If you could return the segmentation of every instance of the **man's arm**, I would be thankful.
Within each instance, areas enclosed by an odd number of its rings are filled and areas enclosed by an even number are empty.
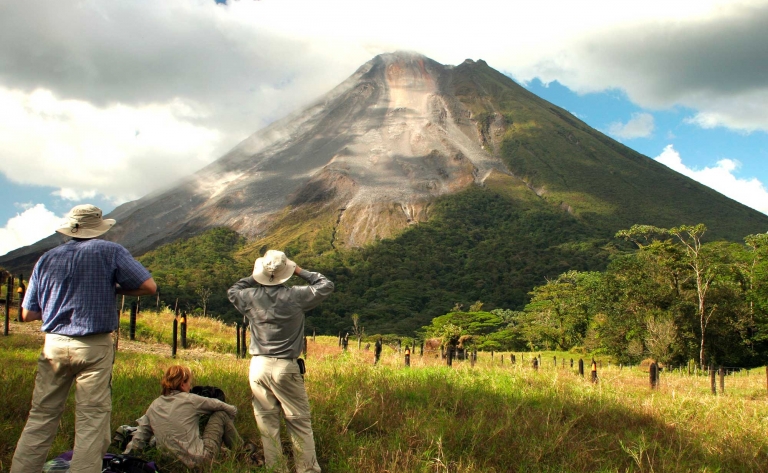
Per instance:
[[[131,290],[124,289],[118,285],[116,289],[116,293],[120,295],[134,296],[138,296],[151,295],[155,294],[157,289],[157,285],[152,277],[143,282],[139,288]]]
[[[42,312],[40,311],[33,311],[23,308],[22,311],[22,318],[23,322],[30,322],[36,320],[42,320]]]
[[[306,280],[309,284],[305,286],[293,286],[291,289],[294,293],[305,311],[313,308],[330,295],[334,289],[334,283],[329,280],[320,273],[307,271],[296,265],[294,274]]]
[[[233,304],[238,311],[245,315],[247,309],[245,303],[240,295],[243,290],[253,287],[257,284],[251,275],[238,281],[228,290],[228,298]]]

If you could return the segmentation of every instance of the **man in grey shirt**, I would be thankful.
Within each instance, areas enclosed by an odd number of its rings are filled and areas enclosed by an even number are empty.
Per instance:
[[[229,300],[249,321],[251,339],[249,349],[252,358],[250,366],[249,379],[253,397],[254,414],[261,434],[266,466],[277,471],[286,471],[286,463],[280,443],[280,413],[284,415],[286,426],[293,443],[294,457],[297,472],[321,472],[316,456],[308,398],[304,384],[303,374],[297,361],[302,351],[305,312],[315,307],[332,293],[335,285],[320,273],[303,270],[280,251],[270,250],[255,262],[253,274],[238,281],[228,291]],[[294,274],[307,281],[308,285],[288,287],[283,284]]]

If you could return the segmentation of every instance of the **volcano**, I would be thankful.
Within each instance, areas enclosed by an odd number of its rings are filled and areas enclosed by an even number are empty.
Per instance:
[[[334,89],[306,107],[253,134],[216,161],[173,186],[117,207],[109,216],[119,222],[105,237],[121,243],[137,256],[171,241],[192,236],[214,227],[227,227],[252,240],[289,233],[291,238],[317,239],[319,231],[326,231],[327,248],[357,247],[395,236],[408,227],[429,220],[434,200],[476,186],[489,186],[526,205],[544,205],[558,209],[607,236],[638,222],[665,227],[683,224],[706,223],[711,237],[738,241],[746,235],[768,230],[768,217],[679,174],[596,131],[570,113],[538,97],[481,61],[468,60],[457,66],[443,65],[421,55],[405,51],[376,56]],[[0,264],[11,270],[29,270],[41,253],[63,241],[56,234],[31,246],[16,250],[1,258]]]

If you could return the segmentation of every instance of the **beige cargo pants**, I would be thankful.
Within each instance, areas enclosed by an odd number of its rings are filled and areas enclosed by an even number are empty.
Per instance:
[[[37,473],[41,471],[56,433],[69,391],[74,382],[76,387],[75,397],[76,405],[74,452],[70,467],[70,473],[100,473],[102,469],[102,459],[110,443],[111,391],[111,379],[114,354],[111,333],[74,337],[51,334],[46,335],[43,351],[39,357],[31,408],[28,419],[17,445],[11,465],[11,473]]]
[[[287,464],[282,452],[280,437],[280,417],[282,412],[292,442],[296,472],[301,473],[322,471],[317,461],[311,423],[310,408],[303,378],[295,359],[281,359],[262,356],[253,356],[250,365],[249,379],[252,392],[254,413],[261,436],[265,457],[265,465],[277,471],[287,471]]]

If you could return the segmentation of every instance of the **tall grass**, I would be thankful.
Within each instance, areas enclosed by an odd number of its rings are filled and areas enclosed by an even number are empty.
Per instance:
[[[516,354],[517,364],[511,364],[507,353],[502,366],[500,354],[479,353],[477,365],[456,361],[450,369],[432,354],[413,354],[410,368],[404,367],[402,354],[386,346],[379,365],[373,366],[373,351],[359,350],[354,342],[344,354],[333,336],[309,340],[306,382],[313,411],[313,424],[320,462],[325,472],[612,472],[765,471],[768,464],[768,412],[764,370],[727,376],[724,395],[710,395],[708,377],[663,373],[659,390],[648,389],[647,374],[635,368],[608,367],[605,359],[598,384],[593,384],[568,367],[553,367],[552,356],[570,358],[568,354],[542,353],[542,367],[536,372],[531,367],[532,354]],[[194,371],[195,383],[220,386],[239,410],[236,424],[244,437],[259,440],[251,410],[247,376],[249,360],[239,360],[232,355],[207,357],[181,350],[176,358],[120,350],[114,367],[112,427],[133,423],[159,393],[159,377],[168,364],[185,363]],[[27,417],[40,338],[16,333],[0,340],[0,399],[0,470],[7,471],[15,443]],[[72,405],[63,416],[52,454],[71,448],[74,429]],[[206,331],[214,347],[234,337],[234,329],[211,321]],[[249,465],[240,464],[230,455],[223,455],[210,471],[254,471]],[[144,326],[168,327],[164,314],[146,315]],[[179,464],[165,462],[166,471],[184,471]],[[146,336],[165,338],[147,327]],[[195,322],[203,331],[204,321],[190,321],[190,333]]]

